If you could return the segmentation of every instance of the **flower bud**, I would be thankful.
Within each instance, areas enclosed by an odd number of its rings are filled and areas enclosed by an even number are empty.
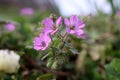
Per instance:
[[[56,21],[56,25],[58,26],[62,24],[62,17],[59,17]]]

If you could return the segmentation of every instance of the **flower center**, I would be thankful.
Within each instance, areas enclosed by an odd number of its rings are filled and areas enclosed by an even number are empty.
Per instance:
[[[46,43],[43,41],[42,40],[41,46],[44,47],[46,46]]]
[[[70,26],[70,30],[75,30],[75,26]]]

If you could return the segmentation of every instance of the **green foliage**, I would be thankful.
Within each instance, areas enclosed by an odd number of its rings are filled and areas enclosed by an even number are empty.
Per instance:
[[[109,64],[105,66],[106,68],[107,76],[108,80],[120,80],[120,62],[119,64],[120,60],[120,59],[113,59],[110,64]]]
[[[53,75],[49,73],[45,74],[44,74],[40,76],[39,76],[38,80],[48,80],[56,78],[53,76],[55,75]]]

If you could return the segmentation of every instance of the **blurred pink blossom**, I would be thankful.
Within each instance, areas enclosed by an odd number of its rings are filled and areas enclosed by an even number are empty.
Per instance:
[[[116,15],[120,17],[120,11],[118,11],[117,10]]]
[[[4,29],[7,31],[14,31],[16,28],[15,24],[11,23],[7,23],[6,25],[5,23]]]
[[[20,11],[21,16],[22,15],[26,15],[31,16],[34,14],[34,9],[32,8],[22,8]]]

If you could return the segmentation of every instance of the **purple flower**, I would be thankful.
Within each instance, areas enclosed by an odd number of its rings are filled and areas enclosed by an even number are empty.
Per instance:
[[[4,29],[7,31],[14,31],[16,27],[13,23],[7,23],[6,25],[5,23]]]
[[[53,22],[53,20],[52,19],[48,17],[48,18],[45,19],[42,23],[43,23],[45,27],[43,29],[43,33],[49,34],[50,33],[52,35],[58,31],[58,25],[59,27],[62,23],[62,17],[60,17],[55,21],[57,22]]]
[[[41,33],[39,37],[35,37],[34,42],[33,40],[34,46],[35,51],[36,50],[40,50],[44,51],[49,45],[51,41],[51,39],[48,35]]]
[[[120,11],[118,11],[117,10],[116,15],[120,17]]]
[[[79,16],[73,15],[69,18],[71,19],[69,21],[66,17],[64,20],[64,21],[66,28],[66,32],[70,34],[73,34],[79,37],[84,34],[84,30],[82,29],[86,26],[85,25],[82,20],[81,20],[77,17]]]
[[[26,15],[31,16],[35,13],[34,12],[33,8],[22,8],[20,11],[21,16],[22,15]]]

